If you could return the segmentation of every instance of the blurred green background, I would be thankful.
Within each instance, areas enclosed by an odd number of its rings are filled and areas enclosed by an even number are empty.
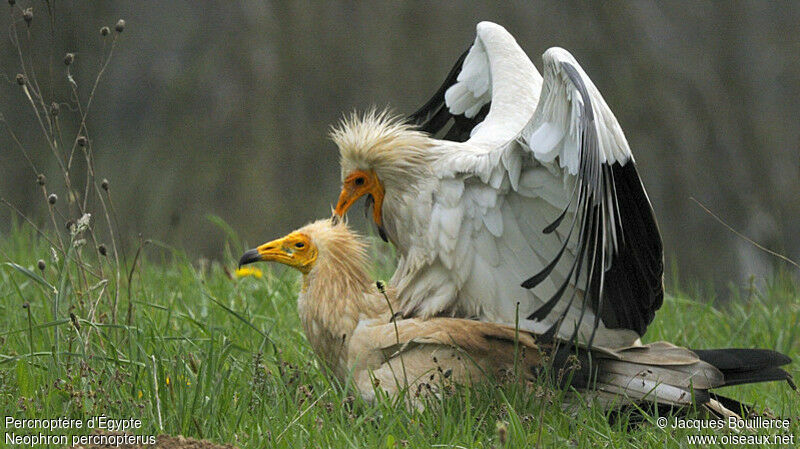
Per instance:
[[[100,177],[109,178],[124,234],[164,240],[199,257],[220,257],[225,235],[205,217],[219,214],[252,246],[328,213],[339,192],[338,154],[325,133],[345,111],[388,105],[408,114],[430,97],[460,54],[473,42],[475,24],[482,19],[496,21],[510,30],[538,67],[545,49],[560,45],[573,53],[603,94],[626,132],[664,233],[668,267],[677,267],[682,283],[696,281],[745,285],[751,275],[764,276],[776,262],[728,231],[689,199],[695,197],[747,236],[790,257],[800,256],[800,2],[354,2],[172,1],[19,2],[20,7],[34,7],[30,46],[42,78],[50,74],[47,61],[52,60],[53,96],[67,102],[69,96],[62,62],[64,52],[76,52],[72,72],[83,93],[89,91],[103,51],[99,28],[123,18],[128,23],[98,91],[88,122]],[[63,185],[28,104],[14,80],[20,62],[8,35],[10,15],[0,12],[0,111],[58,194]],[[31,170],[5,128],[0,125],[0,194],[38,222],[44,222],[46,207]],[[46,5],[55,6],[55,35],[50,36]],[[0,208],[0,231],[6,229],[11,210]]]

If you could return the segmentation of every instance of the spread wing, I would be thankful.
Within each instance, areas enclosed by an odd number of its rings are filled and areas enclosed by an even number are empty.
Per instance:
[[[632,154],[619,124],[597,89],[572,56],[564,49],[554,48],[544,54],[545,82],[543,86],[543,100],[521,137],[521,144],[531,151],[535,159],[544,163],[553,163],[557,159],[558,167],[574,180],[573,189],[561,215],[543,230],[546,235],[559,226],[568,226],[570,230],[562,247],[543,270],[523,283],[523,287],[534,288],[556,268],[563,257],[564,249],[574,238],[577,252],[561,266],[568,267],[569,278],[579,282],[582,275],[584,282],[577,287],[584,291],[588,304],[595,313],[595,328],[600,317],[607,327],[632,329],[642,336],[663,301],[663,251],[660,235],[652,207],[637,172]],[[530,318],[543,319],[561,298],[569,282],[563,282],[559,290]],[[571,215],[569,223],[562,223],[567,214]]]
[[[527,318],[534,323],[547,324],[546,335],[573,338],[578,332],[591,343],[598,331],[604,345],[630,344],[630,333],[620,332],[621,340],[610,337],[614,330],[628,330],[642,336],[663,301],[663,251],[656,220],[622,130],[600,93],[572,56],[563,49],[553,48],[544,53],[544,81],[532,118],[516,91],[498,84],[503,76],[514,77],[514,73],[492,73],[491,108],[485,120],[473,130],[471,139],[463,143],[443,143],[445,153],[436,169],[442,184],[434,200],[429,235],[455,235],[453,239],[441,238],[433,244],[439,263],[451,271],[450,278],[461,306],[468,313],[503,321]],[[529,113],[526,125],[515,133],[514,119]],[[531,331],[544,331],[531,323]]]
[[[418,125],[419,129],[443,140],[461,142],[468,140],[489,113],[493,98],[493,75],[502,72],[523,74],[521,79],[535,85],[535,89],[527,89],[529,94],[533,96],[533,101],[530,105],[532,114],[538,87],[541,83],[541,76],[510,34],[500,26],[490,22],[482,22],[477,25],[476,39],[472,46],[460,56],[436,93],[419,109],[408,117],[408,122]],[[528,86],[521,84],[518,88],[524,89]]]
[[[483,120],[488,112],[490,99],[477,97],[475,102],[478,107],[477,112],[473,109],[469,109],[469,116],[467,110],[451,109],[445,101],[445,94],[449,88],[458,83],[463,70],[465,61],[469,53],[468,49],[458,59],[443,83],[433,96],[419,109],[408,117],[408,122],[417,125],[419,129],[433,136],[437,136],[444,140],[463,142],[469,138],[472,129]]]
[[[489,287],[495,283],[491,276],[506,276],[501,283],[514,283],[514,293],[528,295],[527,291],[519,287],[524,272],[512,277],[507,270],[492,270],[497,264],[496,250],[492,239],[479,232],[487,228],[476,225],[484,213],[496,203],[497,191],[490,189],[486,190],[472,180],[474,173],[461,176],[447,166],[449,159],[464,157],[463,165],[467,165],[466,171],[475,171],[486,148],[495,148],[512,141],[521,133],[533,114],[541,88],[542,78],[530,60],[511,35],[499,25],[483,21],[477,25],[477,36],[470,50],[462,56],[435,96],[409,119],[431,134],[444,135],[442,148],[434,149],[438,153],[453,144],[452,155],[445,154],[438,187],[432,202],[409,199],[407,203],[419,206],[409,221],[418,225],[407,227],[406,246],[391,281],[397,289],[405,316],[429,317],[444,314],[470,317],[481,316],[497,322],[513,323],[513,308],[501,307],[514,303],[515,297],[506,295],[507,302],[499,301],[498,295],[506,292]],[[488,310],[489,316],[483,315],[481,304],[494,300],[500,311]],[[496,214],[486,218],[490,226],[496,222]],[[460,143],[468,138],[469,144]]]

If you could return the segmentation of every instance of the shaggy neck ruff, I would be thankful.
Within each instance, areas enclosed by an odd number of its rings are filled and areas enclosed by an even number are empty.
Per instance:
[[[307,337],[315,351],[335,374],[343,378],[347,373],[347,344],[352,333],[361,320],[378,318],[389,313],[385,300],[379,296],[366,271],[366,245],[359,237],[348,230],[345,224],[332,225],[330,220],[322,220],[306,226],[300,230],[309,235],[319,252],[316,263],[309,273],[303,276],[303,287],[298,299],[298,312]]]

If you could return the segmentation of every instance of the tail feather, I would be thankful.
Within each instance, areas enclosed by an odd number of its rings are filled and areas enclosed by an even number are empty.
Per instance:
[[[752,411],[752,407],[708,391],[720,387],[770,381],[786,381],[794,388],[791,375],[780,367],[790,362],[790,358],[775,351],[759,349],[742,349],[688,350],[663,342],[650,344],[618,351],[613,358],[595,353],[597,372],[589,378],[595,380],[593,387],[600,393],[610,396],[623,396],[636,403],[655,403],[660,406],[683,407],[700,406],[718,417],[736,416],[740,413],[748,414]]]
[[[765,349],[755,349],[729,348],[728,349],[692,350],[700,359],[714,366],[721,371],[751,371],[766,368],[782,366],[790,363],[791,359],[787,356],[779,352]]]
[[[797,389],[791,375],[779,367],[792,362],[789,357],[776,351],[761,349],[747,349],[731,348],[729,349],[701,350],[693,350],[701,360],[710,364],[719,370],[724,375],[724,382],[722,386],[729,386],[772,381],[786,381],[793,389]]]
[[[791,375],[783,369],[775,367],[758,370],[738,372],[732,372],[724,373],[725,377],[725,381],[724,386],[730,386],[761,382],[778,381],[787,381],[792,388],[796,389]]]

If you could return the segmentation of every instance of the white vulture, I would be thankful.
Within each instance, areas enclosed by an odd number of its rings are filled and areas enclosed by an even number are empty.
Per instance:
[[[537,336],[510,326],[460,318],[392,319],[393,304],[397,301],[395,289],[389,288],[383,296],[367,274],[366,243],[343,224],[327,219],[313,222],[281,238],[266,243],[244,253],[239,265],[260,261],[275,261],[297,269],[304,275],[298,298],[298,313],[308,341],[331,374],[344,383],[351,379],[355,388],[367,400],[375,399],[377,389],[393,395],[408,387],[412,405],[422,405],[416,398],[419,393],[437,393],[447,383],[471,384],[511,373],[522,379],[532,379],[543,373],[552,373],[563,386],[585,391],[585,398],[598,401],[598,405],[619,407],[631,402],[689,409],[695,405],[709,410],[717,416],[732,416],[748,409],[736,401],[715,395],[709,389],[730,385],[777,380],[791,381],[790,375],[779,367],[789,362],[789,358],[774,351],[754,349],[731,349],[694,351],[663,342],[612,351],[599,348],[572,347],[555,353],[553,371],[543,371],[543,353],[551,352],[553,344],[540,344]],[[562,349],[570,347],[569,342],[562,342]]]
[[[435,96],[407,121],[376,111],[347,117],[330,133],[341,155],[342,190],[334,213],[341,217],[363,195],[382,236],[396,245],[400,258],[391,285],[396,289],[402,314],[406,317],[454,316],[513,325],[549,338],[576,339],[609,348],[619,348],[637,344],[663,300],[663,250],[657,223],[622,129],[600,93],[571,54],[560,48],[552,48],[543,53],[543,78],[512,36],[498,24],[479,22],[475,43],[459,60]]]

